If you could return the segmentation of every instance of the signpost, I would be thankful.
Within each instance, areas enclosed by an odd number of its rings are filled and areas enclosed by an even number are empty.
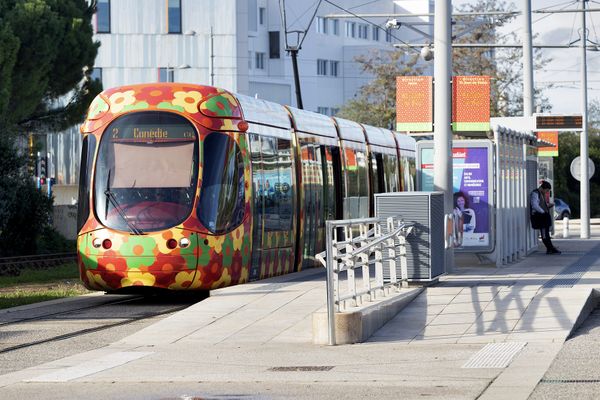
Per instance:
[[[570,166],[570,171],[572,175],[576,180],[581,181],[581,157],[579,156],[574,159],[573,160]],[[588,160],[588,179],[591,179],[595,172],[595,166],[593,162],[589,157]]]

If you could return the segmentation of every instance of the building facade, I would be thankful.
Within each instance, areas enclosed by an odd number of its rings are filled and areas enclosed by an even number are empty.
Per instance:
[[[329,17],[333,14],[422,14],[433,12],[433,0],[375,1],[345,0],[307,2],[303,0],[156,0],[98,0],[97,12],[94,18],[96,40],[101,43],[92,76],[101,80],[105,88],[129,84],[168,81],[213,85],[235,92],[297,107],[292,61],[286,49],[303,43],[298,52],[298,68],[304,109],[333,116],[345,102],[353,97],[372,77],[363,73],[355,58],[375,50],[392,50],[395,43],[413,41],[422,43],[425,39],[413,29],[386,29],[387,17]],[[65,132],[47,135],[49,172],[56,177],[55,195],[57,204],[75,202],[80,141],[77,128]],[[432,35],[432,25],[428,25],[429,17],[402,18],[427,34]]]

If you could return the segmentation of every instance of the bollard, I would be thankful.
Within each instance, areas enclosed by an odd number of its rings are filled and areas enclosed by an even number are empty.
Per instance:
[[[562,219],[563,225],[563,238],[568,238],[569,236],[569,219],[570,218],[566,217]]]

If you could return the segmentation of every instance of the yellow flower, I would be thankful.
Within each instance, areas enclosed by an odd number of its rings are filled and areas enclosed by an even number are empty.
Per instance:
[[[225,238],[225,234],[221,236],[207,236],[206,238],[208,242],[208,246],[213,249],[216,253],[220,254],[222,250],[222,246],[224,242]]]
[[[240,250],[242,246],[244,237],[244,225],[242,224],[236,229],[232,232],[233,244],[234,251],[235,250]]]
[[[184,108],[186,112],[191,113],[198,113],[198,105],[202,99],[201,93],[197,91],[191,91],[187,92],[179,91],[174,93],[174,99],[172,102],[173,105],[180,106]]]
[[[137,269],[132,269],[128,271],[128,276],[122,279],[121,282],[122,287],[134,286],[135,285],[149,286],[153,286],[156,279],[154,275],[150,273],[145,273]]]
[[[125,92],[117,92],[111,95],[109,99],[110,105],[110,109],[113,114],[116,114],[122,111],[124,107],[129,105],[134,104],[135,100],[134,93],[133,89]]]
[[[222,287],[227,286],[231,283],[231,277],[227,269],[225,267],[221,276],[219,280],[212,283],[211,288],[214,289]]]
[[[236,129],[237,129],[237,123],[235,126],[232,121],[233,120],[227,119],[222,119],[223,123],[221,127],[220,126],[220,130],[229,131]]]
[[[182,271],[177,274],[175,278],[175,282],[169,286],[169,289],[186,289],[192,286],[194,277],[195,271]]]
[[[89,270],[85,272],[89,283],[92,288],[97,289],[110,289],[106,283],[103,279],[100,274],[95,274]]]

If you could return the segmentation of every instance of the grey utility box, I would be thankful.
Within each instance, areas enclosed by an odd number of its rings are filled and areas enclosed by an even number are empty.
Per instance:
[[[405,222],[414,222],[414,228],[412,232],[407,238],[407,269],[409,281],[429,281],[434,280],[444,273],[444,197],[442,192],[396,192],[375,194],[375,216],[381,220],[391,216],[401,217]],[[398,265],[398,274],[400,273]]]

